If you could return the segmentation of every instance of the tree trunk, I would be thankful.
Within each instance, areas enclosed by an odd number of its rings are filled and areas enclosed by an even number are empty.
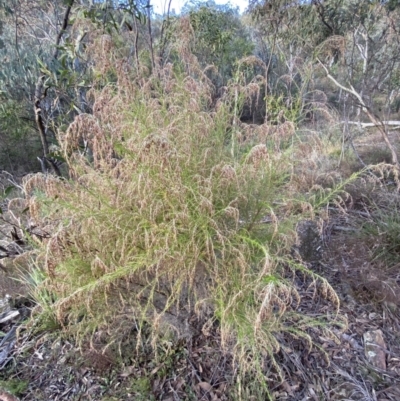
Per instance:
[[[54,161],[46,159],[49,153],[49,147],[45,125],[43,120],[43,116],[41,103],[47,96],[47,88],[44,87],[45,76],[41,75],[38,79],[35,89],[34,100],[34,107],[35,119],[42,145],[43,152],[43,156],[40,160],[42,167],[49,164],[57,175],[61,175],[59,168]],[[68,25],[70,13],[75,0],[69,0],[67,8],[65,12],[61,28],[57,35],[55,42],[55,49],[53,55],[53,60],[58,60],[59,45]]]

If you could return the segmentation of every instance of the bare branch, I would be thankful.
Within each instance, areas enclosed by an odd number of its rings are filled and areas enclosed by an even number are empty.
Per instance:
[[[75,0],[69,0],[69,4],[64,15],[63,23],[61,28],[57,36],[55,44],[55,51],[52,58],[57,59],[58,57],[58,47],[61,41],[62,37],[66,30],[68,25],[69,17],[74,1]]]
[[[46,157],[49,152],[49,147],[46,135],[45,125],[44,124],[42,114],[41,101],[43,98],[43,89],[45,76],[40,76],[36,84],[35,90],[34,103],[34,108],[35,118],[40,137],[42,144],[43,152],[43,156]]]
[[[396,151],[394,147],[391,143],[387,134],[385,124],[381,121],[379,117],[375,115],[365,103],[362,97],[354,88],[350,83],[350,88],[349,88],[339,83],[330,73],[327,67],[317,58],[317,60],[326,72],[328,78],[338,87],[344,91],[348,93],[357,99],[362,108],[362,110],[366,113],[372,124],[378,128],[384,140],[388,147],[391,152],[393,164],[400,170],[400,167]]]

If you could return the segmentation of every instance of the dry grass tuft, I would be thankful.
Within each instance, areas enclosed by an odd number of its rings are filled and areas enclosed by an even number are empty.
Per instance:
[[[43,265],[47,277],[41,282],[58,323],[78,336],[82,343],[102,330],[106,331],[128,317],[137,326],[139,339],[144,324],[152,326],[153,344],[167,332],[187,339],[217,323],[220,328],[223,347],[233,350],[244,372],[252,372],[263,381],[267,363],[277,364],[273,354],[280,349],[279,334],[286,333],[305,340],[311,348],[313,340],[307,331],[309,326],[326,328],[329,322],[323,313],[307,319],[298,308],[303,300],[298,277],[308,280],[307,292],[314,299],[321,298],[338,308],[337,296],[327,282],[302,264],[288,258],[295,236],[295,226],[303,211],[308,216],[313,215],[313,208],[325,205],[344,191],[341,184],[331,190],[312,190],[305,200],[293,196],[299,187],[292,174],[294,165],[287,151],[296,140],[296,126],[289,120],[275,126],[267,125],[246,127],[238,123],[236,112],[246,98],[259,95],[259,85],[232,83],[214,109],[215,89],[190,52],[190,38],[183,37],[177,44],[184,72],[177,74],[169,64],[149,77],[137,76],[128,68],[115,68],[113,44],[110,36],[103,36],[92,44],[101,54],[102,74],[115,73],[114,83],[92,91],[93,114],[78,115],[65,133],[58,134],[62,152],[69,165],[70,180],[37,174],[23,182],[30,214],[37,226],[52,227],[52,236],[42,242],[37,261]],[[124,335],[123,329],[111,332],[110,341],[118,343]],[[104,353],[95,348],[92,357],[108,363]],[[186,20],[181,18],[182,30],[191,32]],[[334,322],[341,320],[337,314],[329,318]],[[261,392],[268,394],[266,382]]]

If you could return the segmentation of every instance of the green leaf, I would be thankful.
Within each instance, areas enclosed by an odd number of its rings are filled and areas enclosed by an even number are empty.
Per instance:
[[[66,162],[65,158],[58,154],[54,153],[50,153],[48,156],[54,159],[62,162]]]
[[[15,187],[13,186],[8,186],[4,191],[4,197],[7,197],[12,191]]]
[[[47,75],[51,75],[51,72],[43,61],[38,57],[37,58],[37,63],[38,63],[40,68],[39,69],[43,74]]]

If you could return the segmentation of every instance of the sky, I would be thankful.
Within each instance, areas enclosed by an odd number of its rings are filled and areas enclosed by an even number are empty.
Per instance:
[[[248,0],[216,0],[216,4],[225,4],[229,2],[232,6],[237,6],[240,8],[240,12],[243,12],[248,5]],[[163,14],[163,12],[167,7],[169,0],[153,0],[152,2],[155,12],[159,14]],[[171,9],[175,9],[176,12],[179,13],[182,7],[188,0],[172,0],[171,5]]]

